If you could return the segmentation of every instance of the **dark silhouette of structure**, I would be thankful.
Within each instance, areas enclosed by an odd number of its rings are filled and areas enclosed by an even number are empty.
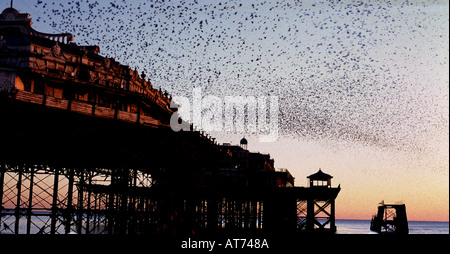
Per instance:
[[[320,168],[319,171],[307,177],[309,180],[310,178],[310,187],[315,187],[313,188],[320,187],[325,187],[330,188],[331,186],[331,179],[334,178],[330,175],[322,172]]]
[[[307,211],[306,226],[307,230],[312,231],[316,225],[318,228],[323,230],[327,224],[330,224],[330,229],[334,232],[336,231],[335,220],[335,198],[327,195],[319,196],[314,196],[307,201]],[[310,189],[311,189],[318,193],[322,190],[326,190],[331,188],[331,180],[332,176],[323,172],[319,168],[319,171],[307,177],[310,181]]]
[[[200,233],[241,232],[260,233],[291,233],[307,231],[336,231],[334,223],[334,201],[341,187],[333,188],[328,178],[327,188],[309,187],[294,187],[294,177],[286,170],[276,171],[270,155],[248,152],[246,139],[241,139],[241,146],[226,144],[220,145],[202,132],[194,130],[175,132],[170,129],[170,118],[177,109],[170,108],[171,97],[165,92],[154,88],[145,75],[100,54],[99,46],[82,46],[74,43],[72,34],[45,34],[34,30],[28,14],[22,14],[12,8],[6,8],[0,16],[0,233],[27,234],[57,234],[61,233],[96,234],[132,234],[139,233],[169,235],[182,235]],[[327,219],[325,223],[321,221],[323,213]]]
[[[405,204],[386,204],[385,205],[383,201],[378,207],[377,214],[372,217],[371,223],[370,230],[380,233],[388,233],[407,234],[409,233],[407,217],[406,212],[406,208]]]
[[[246,138],[245,140],[245,137],[240,140],[240,145],[243,149],[247,150],[248,146],[248,142]]]

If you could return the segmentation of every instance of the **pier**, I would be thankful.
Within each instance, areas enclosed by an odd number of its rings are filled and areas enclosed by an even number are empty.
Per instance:
[[[77,45],[72,34],[46,34],[34,30],[29,15],[7,7],[0,16],[0,234],[128,234],[181,235],[228,232],[271,233],[336,232],[335,219],[335,200],[341,188],[331,186],[331,176],[321,171],[309,176],[311,186],[295,188],[294,179],[288,170],[275,170],[273,159],[268,155],[247,151],[247,140],[241,140],[240,145],[218,144],[212,137],[190,125],[189,130],[174,132],[170,127],[170,118],[177,109],[171,107],[171,95],[154,87],[146,75],[101,54],[98,45]]]
[[[370,230],[378,233],[385,234],[408,234],[409,232],[407,217],[406,212],[406,204],[384,204],[383,200],[378,207],[377,214],[373,216],[371,221]]]

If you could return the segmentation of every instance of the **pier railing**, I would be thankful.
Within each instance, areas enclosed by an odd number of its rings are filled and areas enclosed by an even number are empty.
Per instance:
[[[47,39],[53,41],[66,44],[71,43],[69,42],[73,41],[74,37],[71,33],[51,34],[47,33],[39,32],[31,28],[31,35]]]

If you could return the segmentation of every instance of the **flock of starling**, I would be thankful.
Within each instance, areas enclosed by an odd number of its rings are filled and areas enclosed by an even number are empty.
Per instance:
[[[75,35],[77,45],[100,45],[100,55],[114,58],[120,62],[147,74],[154,87],[166,90],[172,95],[191,96],[193,87],[202,87],[202,95],[229,96],[260,96],[275,95],[279,97],[279,134],[296,138],[346,140],[366,143],[370,145],[419,149],[428,145],[428,136],[448,136],[448,1],[405,1],[273,0],[260,1],[216,0],[212,1],[200,0],[175,1],[165,0],[108,1],[80,0],[36,0],[29,5],[18,3],[15,8],[22,12],[30,13],[36,30],[44,32],[69,32]]]

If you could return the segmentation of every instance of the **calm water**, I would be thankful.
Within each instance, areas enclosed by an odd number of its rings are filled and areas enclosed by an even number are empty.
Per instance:
[[[409,230],[409,234],[449,234],[449,222],[434,222],[412,221],[408,221]],[[370,231],[370,220],[336,220],[337,234],[376,234],[376,232]]]

